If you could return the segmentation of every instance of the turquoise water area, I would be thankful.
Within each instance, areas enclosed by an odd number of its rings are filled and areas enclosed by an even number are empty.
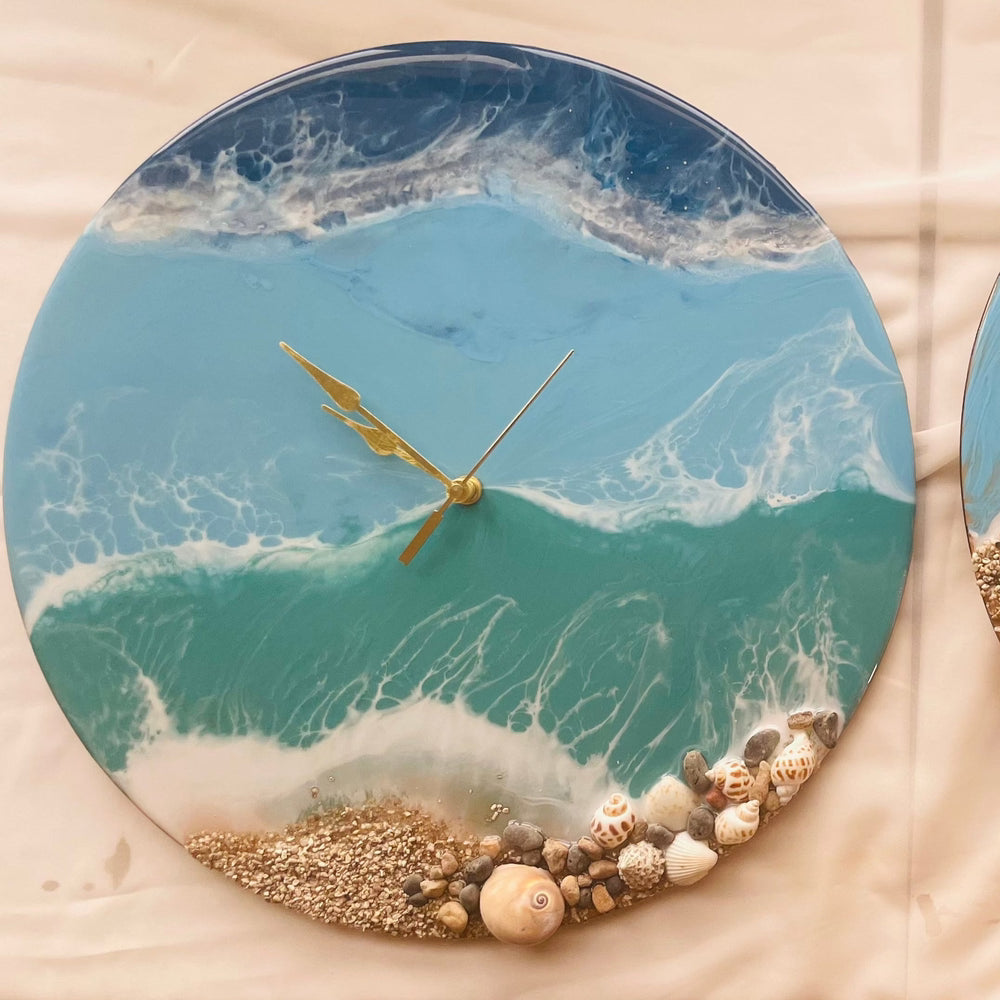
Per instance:
[[[617,782],[639,795],[691,745],[720,756],[728,747],[734,699],[797,704],[807,689],[832,688],[847,706],[858,701],[880,652],[884,627],[894,612],[909,553],[893,529],[908,514],[905,505],[872,493],[835,492],[778,512],[757,506],[725,526],[699,527],[678,523],[613,535],[562,519],[513,496],[493,491],[477,509],[457,513],[445,544],[429,552],[419,574],[400,573],[396,557],[415,525],[397,526],[346,570],[331,552],[305,554],[297,566],[263,557],[235,570],[174,569],[165,558],[143,578],[82,594],[42,614],[31,635],[40,660],[49,666],[69,719],[104,767],[120,772],[148,728],[149,695],[136,670],[153,681],[177,732],[236,736],[271,733],[288,747],[306,747],[355,713],[389,709],[418,696],[448,702],[460,698],[471,711],[517,733],[535,723],[558,737],[578,762],[602,759]]]

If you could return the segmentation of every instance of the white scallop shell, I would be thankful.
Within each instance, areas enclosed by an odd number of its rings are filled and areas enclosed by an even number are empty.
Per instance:
[[[745,762],[741,759],[734,757],[729,757],[718,762],[706,775],[729,800],[740,802],[746,800],[749,795],[752,784],[752,778]]]
[[[621,877],[632,891],[642,891],[654,888],[662,880],[665,870],[665,860],[663,852],[647,841],[640,841],[639,843],[625,845],[618,857],[618,869]]]
[[[816,746],[806,731],[797,731],[792,740],[773,761],[771,767],[771,779],[783,807],[795,795],[800,787],[813,773],[817,764]]]
[[[692,839],[685,831],[677,835],[674,840],[664,851],[667,879],[673,885],[687,886],[695,883],[707,875],[717,862],[719,856],[705,842]]]
[[[757,831],[760,821],[759,811],[760,803],[755,799],[726,808],[717,815],[715,821],[715,837],[719,844],[728,845],[740,844],[750,839]]]
[[[636,815],[628,799],[620,793],[615,793],[595,812],[590,828],[593,839],[604,848],[613,848],[625,842],[636,823]]]
[[[486,927],[496,938],[507,943],[534,944],[546,940],[561,926],[565,910],[564,898],[559,888],[546,873],[535,867],[518,864],[509,864],[497,867],[483,885],[480,897],[480,914]]]
[[[648,822],[661,825],[674,832],[686,830],[688,819],[692,810],[702,804],[702,798],[688,786],[675,777],[667,774],[646,795],[643,807],[643,814]]]

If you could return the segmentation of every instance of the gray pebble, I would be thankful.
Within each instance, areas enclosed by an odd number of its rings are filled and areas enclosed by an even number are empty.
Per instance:
[[[813,729],[816,735],[825,747],[832,749],[836,746],[838,738],[839,720],[838,713],[830,711],[821,711],[816,714],[813,721]]]
[[[713,787],[713,781],[705,776],[709,766],[701,751],[691,750],[685,756],[683,762],[683,771],[686,782],[696,793],[703,794]]]
[[[715,814],[707,806],[699,806],[692,811],[688,819],[687,832],[690,837],[695,840],[706,840],[714,834]]]
[[[479,910],[480,886],[475,884],[469,884],[464,887],[459,894],[458,899],[461,904],[469,914],[474,914]]]
[[[580,888],[580,897],[577,906],[581,909],[589,909],[593,908],[592,897],[592,891],[590,887]]]
[[[545,839],[544,835],[539,828],[531,824],[513,821],[505,828],[503,835],[503,844],[510,850],[522,853],[541,849]]]
[[[403,893],[407,896],[412,896],[420,891],[420,885],[425,877],[419,873],[414,873],[406,877],[402,884]]]
[[[489,878],[493,871],[494,867],[493,860],[487,855],[482,855],[466,863],[463,873],[466,883],[483,883]]]
[[[566,869],[569,874],[579,875],[587,870],[590,863],[588,856],[580,849],[578,845],[574,845],[569,848],[566,863]]]
[[[748,739],[743,753],[744,760],[748,768],[755,768],[764,760],[770,757],[776,748],[780,740],[780,734],[778,730],[769,728],[757,731]]]
[[[675,836],[674,832],[659,824],[650,824],[647,829],[646,836],[646,840],[654,846],[662,850],[669,846],[673,841]]]
[[[422,893],[418,892],[407,896],[407,902],[408,904],[415,907],[423,907],[430,901]]]
[[[522,853],[521,860],[523,864],[533,866],[540,866],[542,861],[542,850],[530,850]]]
[[[619,875],[615,875],[605,881],[605,887],[612,898],[616,898],[622,895],[626,890],[626,885],[623,879]]]

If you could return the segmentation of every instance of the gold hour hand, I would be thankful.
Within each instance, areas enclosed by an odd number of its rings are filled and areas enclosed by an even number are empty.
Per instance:
[[[372,450],[381,455],[396,455],[416,467],[421,469],[444,484],[449,489],[453,481],[362,405],[360,394],[353,388],[323,371],[284,342],[278,345],[303,367],[334,401],[341,410],[358,414],[370,423],[370,427],[348,418],[331,407],[324,405],[325,409],[360,434]]]

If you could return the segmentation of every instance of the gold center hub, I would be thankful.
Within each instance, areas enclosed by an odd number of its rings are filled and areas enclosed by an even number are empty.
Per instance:
[[[481,482],[475,475],[463,480],[456,479],[452,481],[447,493],[454,502],[465,505],[472,505],[479,501],[483,493],[483,487]]]

